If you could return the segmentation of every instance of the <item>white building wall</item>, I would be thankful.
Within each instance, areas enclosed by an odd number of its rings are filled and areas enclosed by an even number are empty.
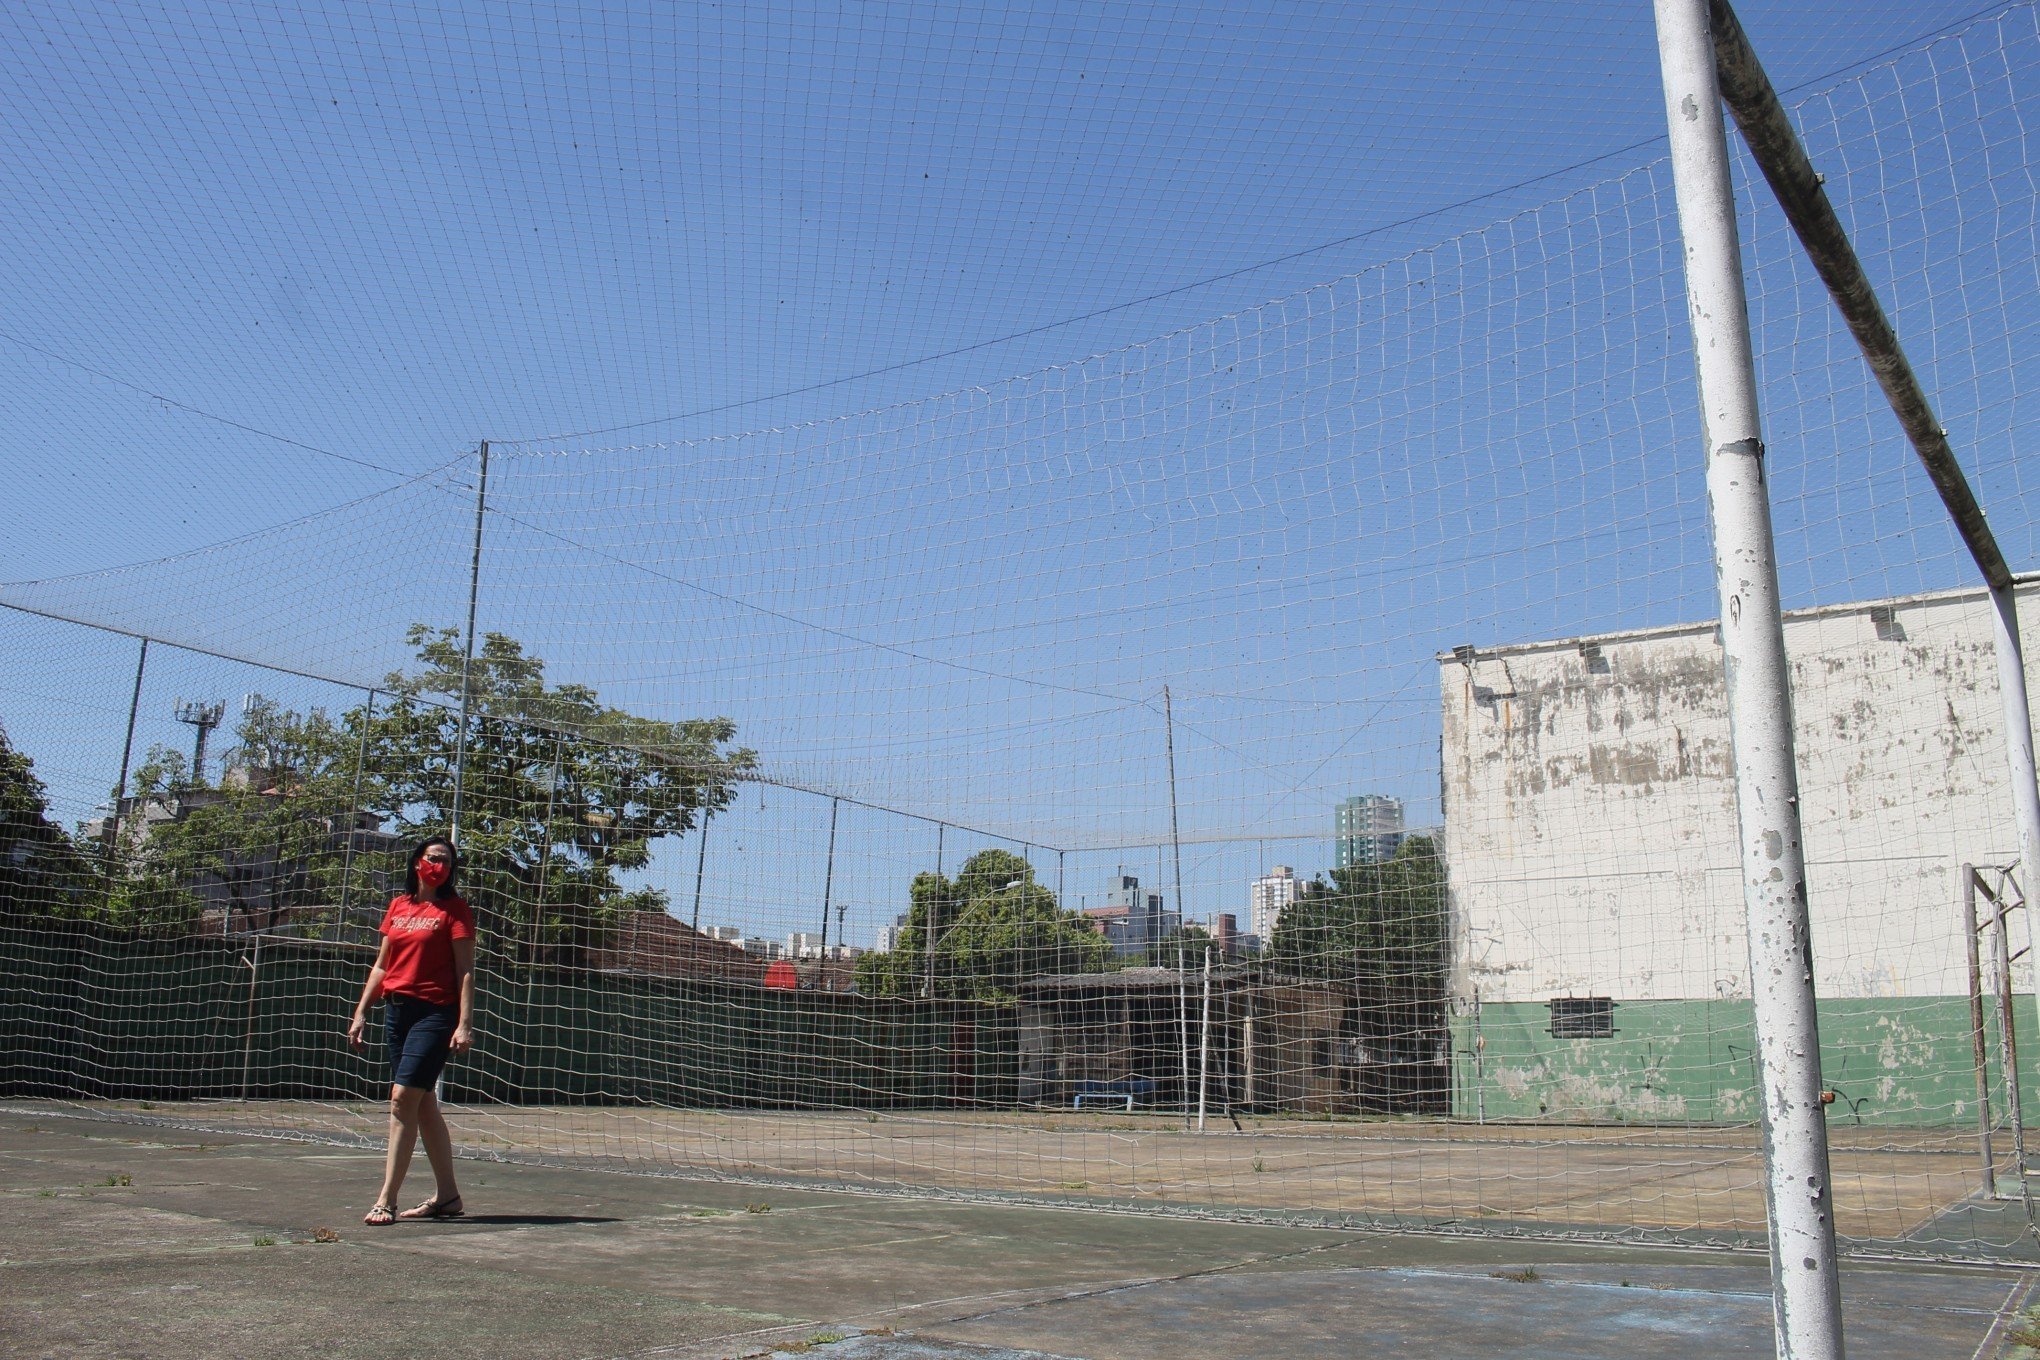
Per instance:
[[[1747,996],[1747,966],[1721,653],[1711,624],[1440,656],[1448,866],[1459,940],[1455,994],[1490,1001],[1543,1001],[1555,996],[1603,995],[1632,1000]],[[1988,601],[1979,590],[1886,601],[1897,627],[1879,625],[1871,603],[1787,615],[1818,991],[1826,997],[1961,995],[1966,991],[1958,865],[2011,863],[2016,854]],[[2040,654],[2040,582],[2019,587],[2028,663]]]

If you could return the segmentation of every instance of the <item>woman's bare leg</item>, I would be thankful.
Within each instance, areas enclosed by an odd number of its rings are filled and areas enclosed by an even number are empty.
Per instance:
[[[393,1085],[391,1089],[389,1139],[384,1180],[376,1203],[384,1205],[394,1205],[408,1170],[420,1129],[420,1108],[422,1099],[431,1095],[428,1089]]]
[[[443,1203],[457,1200],[460,1195],[456,1180],[455,1164],[449,1129],[434,1092],[426,1089],[418,1111],[419,1129],[436,1182],[435,1198]]]

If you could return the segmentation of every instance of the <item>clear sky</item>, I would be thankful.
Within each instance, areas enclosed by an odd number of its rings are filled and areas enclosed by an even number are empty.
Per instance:
[[[462,617],[476,440],[496,441],[482,617],[621,704],[668,716],[728,712],[779,778],[1076,852],[1071,905],[1122,861],[1148,878],[1169,818],[1160,688],[1172,689],[1191,914],[1245,907],[1244,879],[1264,862],[1323,868],[1336,797],[1382,790],[1436,820],[1436,649],[1701,618],[1711,592],[1649,6],[1486,2],[1437,5],[699,5],[690,7],[15,5],[0,14],[0,460],[0,599],[361,685],[401,662],[404,624]],[[1743,20],[1802,122],[2018,567],[2033,566],[2032,514],[2016,445],[2034,357],[2032,8],[1745,4]],[[1776,223],[1754,207],[1749,240],[1788,597],[1803,604],[1966,582],[1932,502]],[[75,819],[112,784],[134,653],[130,641],[0,617],[0,717]],[[826,800],[769,792],[711,844],[712,886],[728,917],[798,927],[828,821]],[[183,739],[167,710],[178,693],[346,704],[348,689],[160,650],[144,701],[144,741]],[[859,811],[838,832],[863,937],[934,849],[928,822]],[[692,845],[663,854],[653,879],[691,900]]]

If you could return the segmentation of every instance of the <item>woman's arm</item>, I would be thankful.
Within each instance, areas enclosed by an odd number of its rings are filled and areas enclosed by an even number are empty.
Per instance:
[[[384,937],[349,1026],[348,1037],[352,1046],[358,1049],[363,1048],[367,1010],[381,998],[384,979],[386,974],[390,944],[388,937]]]
[[[473,938],[459,938],[452,941],[456,979],[459,998],[459,1010],[456,1028],[450,1040],[450,1052],[465,1053],[472,1044],[471,1022],[472,1018],[475,942]]]

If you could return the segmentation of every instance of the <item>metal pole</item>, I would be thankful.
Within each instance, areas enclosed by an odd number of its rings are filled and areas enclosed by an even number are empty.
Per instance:
[[[1789,666],[1785,652],[1754,370],[1725,133],[1706,0],[1656,0],[1656,16],[1707,455],[1707,475],[1732,749],[1764,1131],[1776,1347],[1781,1360],[1842,1360],[1844,1348],[1804,861],[1794,754]]]
[[[119,779],[110,823],[106,849],[109,870],[118,848],[134,736],[149,644],[147,637],[141,639],[124,742]],[[107,889],[111,893],[111,881]]]
[[[924,931],[925,973],[923,996],[933,999],[936,959],[937,931],[936,917],[942,894],[938,893],[929,903],[923,924]],[[944,836],[945,826],[938,821],[937,862],[937,878],[942,878]]]
[[[555,746],[549,782],[540,863],[527,936],[527,956],[525,962],[525,994],[522,1027],[527,1055],[538,1049],[541,1026],[540,1012],[535,1004],[535,990],[542,946],[543,915],[549,879],[550,856],[553,843],[553,825],[561,776],[564,731],[554,729]],[[527,1057],[527,1070],[532,1065]]]
[[[2014,1048],[2003,1053],[2006,1088],[2008,1102],[2020,1102],[2023,1083]],[[2034,954],[2034,928],[2033,913],[2029,911],[2025,916],[2028,943],[2024,950],[2012,953],[2008,932],[2005,941],[2005,948],[2008,955],[2004,992],[2007,997],[2012,992],[2008,964],[2018,957],[2026,957]],[[2022,1189],[2025,1181],[2026,1153],[2022,1120],[2016,1131],[2015,1153],[2021,1173]],[[2032,1222],[2032,1200],[2029,1190],[2026,1194],[2029,1222]],[[2007,1033],[2016,1041],[2015,1031],[2008,1026]],[[2008,931],[2009,915],[2004,928]]]
[[[1711,0],[1714,52],[1721,88],[1750,150],[1850,330],[1990,590],[2009,771],[2023,866],[2040,866],[2040,784],[2036,784],[2031,717],[2012,573],[1905,353],[1795,131],[1727,0]]]
[[[837,799],[832,798],[830,827],[825,874],[825,890],[821,926],[821,958],[826,961],[830,909],[832,897],[833,869],[833,860],[836,838],[839,803]]]
[[[466,750],[468,741],[472,664],[474,648],[490,444],[485,440],[479,444],[479,471],[472,548],[470,590],[466,622],[453,798],[449,838],[458,846],[461,835]]]
[[[529,932],[528,965],[535,969],[539,961],[542,943],[543,915],[549,879],[550,854],[554,841],[553,826],[556,813],[557,797],[562,778],[564,732],[556,729],[554,754],[550,775],[539,870]],[[530,981],[528,977],[526,994],[529,999]]]
[[[1855,338],[1987,581],[2007,585],[2011,576],[1978,504],[1842,226],[1770,82],[1727,0],[1711,0],[1712,39],[1720,93],[1732,110],[1743,138]]]
[[[1202,1007],[1200,1025],[1197,1112],[1196,1126],[1199,1133],[1205,1130],[1207,1107],[1207,1088],[1209,1064],[1209,1038],[1212,974],[1211,948],[1208,944],[1204,951],[1204,962],[1202,986]]]
[[[245,1105],[249,1096],[252,1060],[252,1048],[255,1024],[260,957],[262,937],[258,934],[254,939],[251,959],[249,965],[251,970],[244,1035],[244,1055],[240,1099]]]
[[[701,825],[697,859],[697,871],[692,918],[692,928],[698,932],[702,899],[706,844],[709,825],[712,815],[712,810],[704,808]]]
[[[357,765],[349,811],[350,823],[343,852],[343,867],[339,919],[342,926],[346,923],[351,893],[351,869],[361,807],[361,793],[370,725],[373,719],[377,691],[371,688],[368,692],[357,753]]]
[[[2026,1177],[2025,1140],[2012,997],[2010,954],[2008,934],[2009,908],[2000,898],[1994,898],[1995,935],[1994,945],[1997,1003],[2001,1034],[2000,1054],[2006,1091],[2006,1102],[2012,1130],[2021,1197],[2026,1206],[2029,1223],[2033,1216],[2033,1204]]]
[[[1475,1035],[1474,1046],[1477,1124],[1485,1125],[1485,1086],[1484,1057],[1485,1043],[1481,1000],[1476,988],[1473,999]]]
[[[1174,892],[1178,913],[1176,975],[1177,979],[1180,1061],[1180,1089],[1185,1127],[1190,1126],[1189,1087],[1190,1066],[1187,980],[1183,956],[1183,925],[1186,918],[1182,889],[1176,769],[1173,745],[1173,720],[1170,688],[1165,683],[1163,690],[1165,713],[1165,732],[1171,815],[1171,843],[1174,853]]]
[[[1996,1197],[1996,1183],[1989,1098],[1988,1058],[1976,905],[1976,879],[1972,865],[1965,863],[1960,866],[1962,907],[1968,970],[1969,998],[1973,1060],[1975,1072],[1978,1127],[1983,1192],[1988,1197]]]
[[[2025,669],[2013,584],[2008,579],[2004,584],[1993,583],[1990,589],[2010,785],[2018,825],[2022,900],[2030,904],[2034,899],[2034,885],[2040,883],[2040,785],[2036,785],[2034,744]],[[2036,987],[2035,1004],[2040,1008],[2040,987]],[[2025,1161],[2021,1149],[2021,1173],[2023,1178]]]

